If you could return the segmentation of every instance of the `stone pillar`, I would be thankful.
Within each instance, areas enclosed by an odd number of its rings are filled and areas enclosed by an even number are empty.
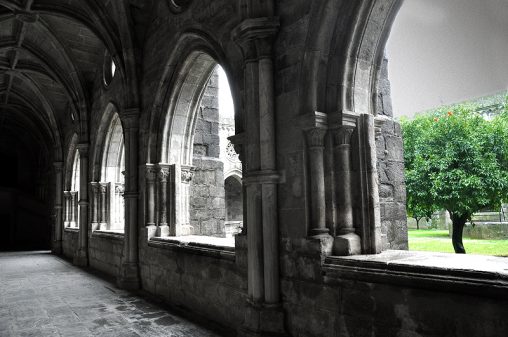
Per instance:
[[[139,131],[139,117],[140,113],[138,108],[131,108],[123,111],[120,116],[124,129],[125,155],[125,190],[124,194],[125,206],[125,230],[123,259],[119,277],[117,282],[120,287],[126,289],[138,289],[140,285],[138,259],[138,201],[139,197],[138,188],[138,153]]]
[[[80,178],[79,205],[79,234],[78,249],[74,258],[73,263],[80,266],[88,266],[88,192],[88,144],[84,143],[79,143],[77,147],[80,157]]]
[[[351,136],[353,132],[353,127],[349,126],[342,126],[334,132],[334,149],[336,189],[337,211],[337,236],[334,240],[333,253],[336,255],[353,255],[361,253],[361,241],[359,236],[355,232],[353,220],[352,180],[350,159],[351,155],[350,150]]]
[[[116,183],[114,186],[115,201],[115,205],[114,224],[115,229],[119,230],[123,229],[122,226],[124,226],[124,184],[122,183]]]
[[[147,164],[146,167],[146,226],[155,226],[155,212],[156,208],[155,201],[155,188],[156,172],[155,168],[153,164]]]
[[[55,214],[54,235],[54,239],[52,247],[52,252],[55,254],[62,254],[62,239],[63,223],[62,219],[63,203],[62,197],[63,187],[63,162],[54,162],[55,176],[55,201],[54,210]]]
[[[100,230],[107,230],[108,228],[108,206],[107,208],[108,202],[108,193],[107,195],[108,189],[108,183],[104,183],[103,182],[99,183],[99,216]]]
[[[159,213],[158,222],[158,226],[156,232],[156,236],[165,236],[169,235],[168,216],[168,211],[167,207],[168,203],[168,191],[167,191],[169,171],[169,165],[159,164],[158,166],[157,181],[158,199],[159,203],[158,207]]]
[[[309,168],[311,200],[311,222],[312,226],[310,233],[312,237],[318,238],[324,235],[328,235],[329,230],[326,226],[326,207],[325,194],[324,159],[323,155],[324,151],[324,138],[326,134],[326,129],[318,127],[307,130],[307,141],[309,161]]]
[[[240,332],[240,336],[280,335],[284,333],[284,314],[280,304],[279,253],[278,221],[277,212],[277,184],[279,179],[276,164],[275,121],[272,49],[273,40],[279,25],[277,19],[265,17],[247,19],[240,23],[234,34],[244,53],[245,65],[245,113],[246,121],[245,158],[246,174],[244,181],[246,188],[248,265],[248,286],[250,302],[247,307],[244,325]]]
[[[193,229],[191,228],[190,221],[190,186],[192,179],[194,175],[194,167],[182,165],[180,168],[180,198],[181,205],[180,232],[183,235],[190,235],[194,233]]]
[[[99,229],[99,223],[100,201],[100,186],[98,182],[90,182],[90,187],[92,194],[91,199],[92,203],[91,208],[91,221],[92,231]]]
[[[70,212],[70,206],[71,208],[70,199],[70,191],[65,191],[63,192],[64,204],[64,227],[69,227],[70,223],[70,217],[71,219]]]

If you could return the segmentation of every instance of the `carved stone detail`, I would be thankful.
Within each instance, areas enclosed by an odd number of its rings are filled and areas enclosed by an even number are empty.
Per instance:
[[[306,134],[309,148],[322,147],[324,147],[324,138],[326,134],[327,130],[323,128],[315,128],[307,130]]]
[[[351,137],[354,130],[354,128],[350,126],[343,126],[333,131],[335,132],[333,133],[334,139],[334,144],[335,146],[346,145],[350,145],[351,141]]]

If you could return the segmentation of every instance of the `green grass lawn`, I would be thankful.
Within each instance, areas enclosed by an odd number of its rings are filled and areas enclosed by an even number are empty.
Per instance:
[[[451,240],[447,230],[430,230],[428,229],[414,230],[409,229],[409,250],[419,251],[447,252],[452,253],[454,252]],[[499,256],[508,256],[508,240],[480,240],[467,238],[463,238],[463,241],[466,253],[471,254],[494,255]]]

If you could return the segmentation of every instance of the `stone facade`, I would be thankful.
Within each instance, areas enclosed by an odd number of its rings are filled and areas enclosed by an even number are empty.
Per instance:
[[[27,2],[23,8],[13,2],[4,8],[3,35],[18,62],[1,69],[6,90],[1,105],[7,111],[20,108],[27,113],[6,113],[10,133],[18,133],[43,154],[38,169],[45,180],[53,219],[53,251],[73,259],[74,264],[99,269],[115,277],[120,288],[145,290],[171,304],[229,328],[232,335],[243,336],[503,336],[508,334],[505,260],[500,258],[474,257],[472,264],[448,255],[384,251],[388,248],[407,248],[406,227],[403,219],[404,191],[400,128],[391,118],[383,52],[390,27],[401,3],[397,0],[236,1],[228,0],[176,1],[112,1],[83,1]],[[192,235],[198,217],[189,213],[190,199],[197,207],[199,194],[208,196],[198,204],[209,212],[201,219],[225,219],[226,214],[210,215],[220,205],[224,208],[225,194],[212,194],[210,181],[223,188],[225,167],[211,165],[220,159],[220,123],[215,110],[214,95],[202,94],[218,63],[226,70],[235,105],[235,135],[229,138],[242,163],[234,168],[241,172],[243,203],[243,231],[231,238],[223,238],[214,221],[203,228],[214,237]],[[125,170],[123,191],[124,233],[100,233],[94,223],[97,204],[92,183],[100,183],[108,131],[116,113],[121,123]],[[73,159],[77,149],[80,155],[78,216],[80,228],[64,228],[64,191],[70,191]],[[104,64],[111,68],[111,57],[116,66],[116,74],[104,81]],[[15,34],[19,25],[26,34]],[[36,84],[21,80],[29,76]],[[210,179],[199,177],[211,171]],[[15,49],[7,41],[17,41]]]

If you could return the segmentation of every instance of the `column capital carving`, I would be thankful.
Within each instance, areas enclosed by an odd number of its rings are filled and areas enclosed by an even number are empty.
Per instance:
[[[100,185],[99,182],[90,182],[90,186],[91,186],[93,192],[99,192]]]
[[[351,137],[354,130],[354,126],[347,126],[345,125],[338,128],[333,131],[334,145],[337,146],[346,145],[350,145],[351,141]]]
[[[107,192],[108,184],[109,183],[105,183],[101,182],[100,184],[99,182],[99,189],[100,193],[105,194]]]
[[[69,197],[71,195],[70,192],[71,191],[63,191],[63,193],[65,197]]]
[[[89,149],[89,144],[87,143],[78,143],[76,146],[76,147],[79,152],[80,158],[83,157],[88,157]]]
[[[182,183],[186,183],[189,184],[192,179],[194,174],[195,168],[191,166],[182,166],[181,169],[181,179]]]
[[[119,114],[125,128],[128,129],[134,128],[138,128],[139,126],[140,109],[138,108],[126,108]]]
[[[273,39],[277,33],[280,25],[278,17],[262,17],[260,18],[250,18],[243,21],[233,30],[233,38],[241,47],[244,53],[244,56],[247,62],[255,59],[258,57],[269,57],[271,54]]]
[[[309,148],[324,147],[324,138],[326,134],[327,130],[328,129],[318,127],[306,130],[306,134],[308,146]]]
[[[53,165],[55,169],[56,172],[61,172],[63,169],[64,163],[61,161],[57,161],[59,162],[54,162]]]
[[[117,183],[119,184],[115,184],[115,193],[119,194],[123,194],[125,190],[124,185],[123,183]]]
[[[155,181],[155,180],[157,176],[157,170],[154,164],[146,164],[146,167],[145,176],[147,180],[147,181],[151,182]]]
[[[163,167],[159,166],[158,169],[157,174],[157,178],[158,176],[159,181],[164,183],[168,181],[167,180],[169,175],[169,168],[167,167]]]

